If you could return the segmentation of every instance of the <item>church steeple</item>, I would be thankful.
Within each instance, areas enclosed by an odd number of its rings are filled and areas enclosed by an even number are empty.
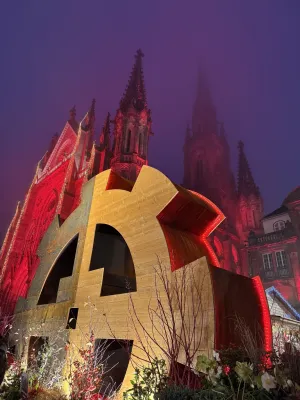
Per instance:
[[[96,102],[94,98],[92,101],[92,103],[81,124],[81,128],[85,131],[93,130],[95,121],[95,104]]]
[[[100,146],[103,147],[110,149],[110,134],[111,136],[110,127],[110,113],[108,113],[103,126],[100,136]]]
[[[135,62],[124,94],[122,98],[114,120],[114,142],[112,150],[113,154],[111,162],[111,168],[118,173],[130,180],[135,181],[142,166],[148,164],[148,148],[149,136],[152,135],[151,126],[152,121],[151,116],[151,112],[147,104],[145,87],[143,73],[142,63],[143,53],[139,49],[135,57]]]
[[[192,124],[193,133],[196,135],[208,134],[217,133],[218,129],[217,126],[216,109],[213,103],[208,83],[202,72],[199,69],[197,90],[196,99],[193,109]]]
[[[70,117],[68,121],[71,126],[76,133],[77,133],[79,125],[77,121],[76,120],[76,109],[75,105],[70,109],[69,114],[70,112]]]
[[[242,195],[246,197],[251,195],[255,195],[256,197],[260,197],[260,192],[258,187],[255,183],[249,164],[244,151],[244,144],[241,140],[238,145],[239,153],[238,176],[238,195],[240,196]]]
[[[127,85],[126,89],[120,102],[120,109],[124,112],[128,111],[129,107],[132,106],[138,111],[140,111],[147,107],[146,93],[145,88],[143,72],[142,63],[142,58],[145,56],[139,48],[135,56],[135,62]]]
[[[263,201],[260,195],[259,189],[255,182],[247,159],[244,150],[244,143],[240,141],[238,145],[239,153],[238,176],[238,186],[237,190],[238,194],[238,206],[240,217],[238,220],[237,229],[241,238],[246,241],[250,232],[252,231],[258,234],[262,232],[261,220],[263,216]]]

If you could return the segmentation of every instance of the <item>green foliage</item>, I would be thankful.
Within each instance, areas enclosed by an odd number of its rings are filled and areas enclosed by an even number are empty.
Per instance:
[[[158,393],[167,387],[168,380],[166,364],[164,360],[158,360],[156,357],[152,362],[149,367],[136,368],[133,380],[131,380],[132,388],[127,391],[123,393],[124,400],[153,400]]]
[[[16,362],[14,362],[9,368],[5,375],[4,379],[0,388],[0,398],[4,400],[19,400],[20,398],[20,386],[21,368],[20,363]]]

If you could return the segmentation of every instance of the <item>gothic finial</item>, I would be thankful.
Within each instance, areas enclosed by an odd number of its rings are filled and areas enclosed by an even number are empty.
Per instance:
[[[120,109],[125,113],[131,105],[138,111],[140,111],[147,107],[146,94],[144,82],[142,63],[142,59],[144,55],[139,48],[135,56],[135,62],[124,94],[120,102]]]
[[[240,140],[238,144],[239,153],[238,176],[238,194],[246,196],[253,194],[258,197],[260,194],[258,186],[255,183],[249,164],[246,156],[244,150],[244,143]]]
[[[77,133],[79,125],[78,124],[76,120],[76,109],[75,105],[74,105],[69,112],[70,113],[70,117],[68,121],[71,126],[73,129],[75,133]]]
[[[101,132],[100,139],[100,144],[106,146],[104,147],[110,148],[110,124],[111,122],[110,117],[110,113],[108,112]]]
[[[141,58],[145,56],[144,55],[141,49],[138,49],[135,57],[137,58]]]
[[[220,134],[221,136],[225,136],[225,133],[224,122],[220,122]]]
[[[92,103],[89,111],[90,115],[90,116],[94,116],[95,114],[95,106],[96,100],[94,99],[93,98]]]
[[[240,140],[238,143],[238,149],[241,151],[245,150],[244,149],[244,142]]]
[[[186,140],[190,139],[191,137],[191,131],[189,122],[187,122],[186,133]]]
[[[89,110],[86,114],[81,124],[81,128],[85,131],[89,130],[93,130],[94,126],[95,118],[95,99],[93,99]]]
[[[70,110],[70,120],[72,120],[76,118],[76,106],[74,105]]]

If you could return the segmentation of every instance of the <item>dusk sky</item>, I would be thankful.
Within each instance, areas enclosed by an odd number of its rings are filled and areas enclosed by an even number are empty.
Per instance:
[[[53,133],[62,131],[72,106],[76,104],[78,121],[82,118],[90,105],[92,98],[96,97],[97,136],[109,110],[113,117],[128,80],[137,48],[144,51],[144,71],[148,102],[152,112],[154,137],[151,138],[149,163],[163,172],[176,182],[181,184],[183,172],[183,156],[182,149],[186,125],[191,119],[199,66],[207,72],[219,120],[223,120],[232,151],[232,167],[235,173],[237,168],[237,143],[241,138],[245,143],[245,148],[255,179],[261,190],[265,203],[265,213],[280,206],[285,196],[300,183],[299,153],[300,139],[299,119],[300,96],[300,0],[152,0],[108,0],[13,0],[1,2],[0,44],[1,48],[0,79],[0,115],[1,119],[0,170],[1,182],[0,235],[4,234],[16,207],[17,200],[22,200],[34,174],[37,163],[46,151]]]

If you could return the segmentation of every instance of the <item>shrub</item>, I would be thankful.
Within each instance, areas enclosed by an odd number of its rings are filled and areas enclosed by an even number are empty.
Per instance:
[[[154,396],[160,392],[167,387],[168,379],[166,365],[164,360],[158,360],[156,357],[148,367],[136,368],[133,380],[131,380],[132,388],[123,393],[124,400],[152,400]]]

